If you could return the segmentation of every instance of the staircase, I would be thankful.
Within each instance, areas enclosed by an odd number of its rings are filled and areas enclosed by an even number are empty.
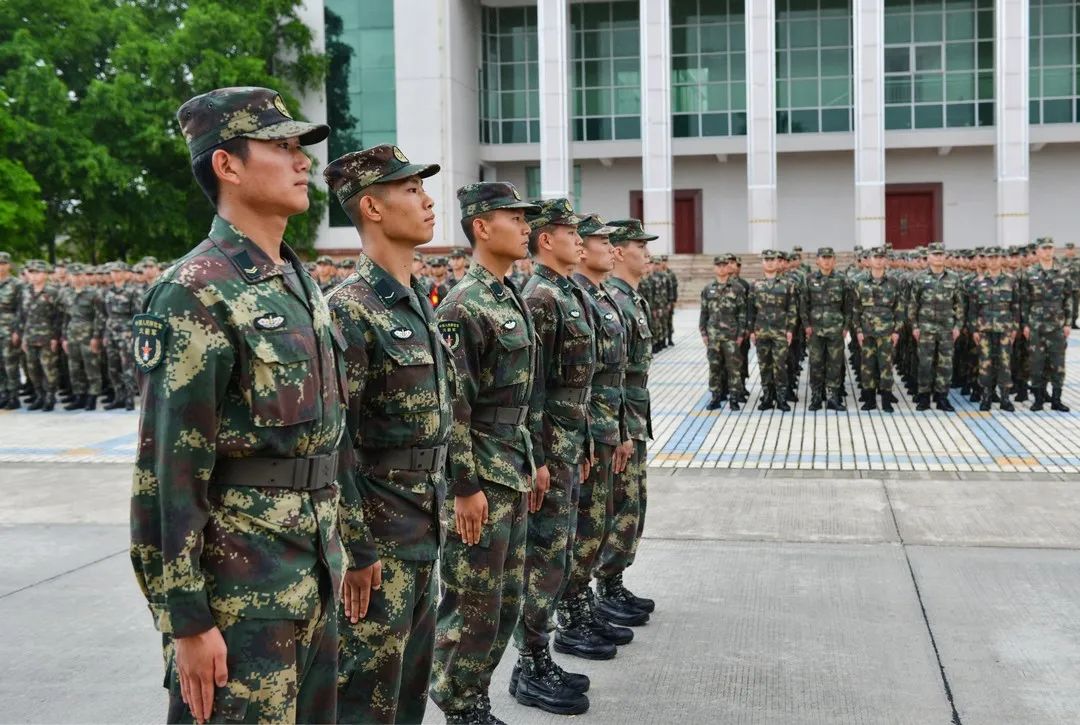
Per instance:
[[[681,254],[668,256],[668,267],[678,275],[679,285],[679,295],[678,306],[683,307],[693,307],[699,304],[701,290],[715,277],[713,264],[714,254],[700,254],[694,255]],[[737,253],[742,263],[742,277],[748,280],[759,279],[762,275],[760,255],[753,253]],[[853,252],[837,251],[837,270],[842,270],[853,261]],[[814,253],[804,251],[802,259],[813,267]]]

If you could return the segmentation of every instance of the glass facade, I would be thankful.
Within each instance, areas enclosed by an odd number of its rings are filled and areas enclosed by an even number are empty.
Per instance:
[[[885,0],[885,123],[887,129],[911,129],[991,126],[994,122],[994,0]]]
[[[526,176],[526,198],[531,199],[538,199],[541,195],[541,186],[540,175],[541,171],[539,166],[528,166],[525,168]],[[571,200],[572,204],[576,205],[581,197],[581,168],[578,164],[573,166],[573,194]]]
[[[535,6],[528,7],[484,8],[482,35],[482,64],[480,74],[480,143],[539,143],[539,105],[537,15]]]
[[[672,134],[677,137],[746,135],[745,34],[744,0],[671,0],[672,99]]]
[[[640,46],[638,0],[619,0],[615,2],[579,3],[571,5],[572,123],[573,140],[580,141],[640,138]]]
[[[1076,0],[1030,0],[1030,77],[1029,84],[1030,106],[1030,122],[1036,124],[1065,123],[1076,122],[1080,117],[1080,16]]]
[[[852,12],[849,0],[777,0],[776,20],[776,95],[777,133],[847,132],[852,130]]]
[[[393,0],[325,0],[326,53],[329,64],[326,86],[328,123],[334,130],[328,140],[329,158],[333,159],[347,152],[384,143],[396,143],[396,109]],[[330,203],[330,226],[352,226],[338,203]]]

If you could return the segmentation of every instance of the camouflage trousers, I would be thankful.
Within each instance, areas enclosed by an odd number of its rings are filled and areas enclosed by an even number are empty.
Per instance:
[[[709,345],[707,351],[709,367],[709,391],[715,394],[743,393],[742,360],[738,345],[732,337],[712,333],[709,337]]]
[[[613,523],[613,472],[612,465],[615,447],[595,441],[595,461],[590,470],[589,476],[582,485],[578,503],[577,519],[569,580],[565,589],[565,596],[570,599],[583,592],[589,585],[600,550]]]
[[[673,342],[673,318],[675,306],[676,305],[672,304],[667,308],[665,319],[665,325],[667,333],[667,339]]]
[[[338,607],[339,642],[338,647],[339,668],[337,679],[337,723],[418,723],[422,721],[426,707],[435,630],[435,608],[438,595],[435,561],[409,561],[388,557],[382,557],[382,587],[372,592],[367,616],[354,625],[344,615],[344,607]]]
[[[759,330],[756,335],[756,348],[762,388],[768,390],[775,391],[786,391],[788,384],[788,359],[789,345],[787,341],[785,331],[769,331]]]
[[[996,384],[1003,394],[1011,389],[1011,363],[1012,341],[1007,333],[982,332],[977,344],[978,350],[979,384],[984,391],[992,391]]]
[[[106,354],[108,362],[109,377],[111,385],[117,396],[126,397],[134,397],[137,391],[134,375],[134,370],[132,344],[132,337],[129,330],[122,331],[110,331],[106,338]]]
[[[28,345],[26,351],[26,362],[27,374],[35,389],[39,392],[52,393],[56,392],[59,380],[58,357],[57,353],[52,351],[50,344],[47,343]]]
[[[309,620],[240,619],[227,615],[215,615],[227,648],[227,667],[229,679],[224,687],[216,688],[210,723],[329,723],[336,717],[337,619],[329,598],[324,598],[324,606]],[[194,723],[192,713],[182,700],[178,674],[175,664],[175,649],[170,635],[163,636],[166,662],[165,686],[169,689],[168,723]]]
[[[1018,334],[1013,344],[1011,364],[1012,389],[1025,389],[1031,375],[1031,366],[1030,341],[1021,334]]]
[[[1080,290],[1074,289],[1071,296],[1071,322],[1074,326],[1077,322],[1078,316],[1080,312]]]
[[[569,577],[580,490],[580,475],[578,465],[549,459],[547,463],[550,474],[550,487],[538,512],[529,514],[524,571],[525,586],[521,619],[514,634],[515,643],[519,650],[545,648],[555,627],[554,614]]]
[[[477,545],[467,547],[453,528],[453,496],[449,496],[442,515],[450,524],[440,563],[442,597],[438,605],[431,698],[443,712],[458,712],[471,708],[478,696],[487,693],[492,676],[518,623],[521,612],[527,532],[529,516],[525,494],[499,485],[484,485],[489,514]]]
[[[596,578],[606,580],[620,574],[633,563],[644,526],[647,503],[646,468],[646,441],[634,440],[634,451],[625,469],[621,473],[613,475],[612,496],[613,516],[611,528],[601,550],[599,560],[595,568]]]
[[[839,395],[844,383],[844,339],[842,333],[832,334],[822,334],[815,331],[807,341],[809,352],[809,382],[812,394],[823,398],[830,394]]]
[[[16,393],[21,383],[20,369],[22,360],[22,351],[20,347],[11,345],[10,336],[10,330],[3,332],[3,338],[0,342],[0,359],[4,372],[4,389],[9,393]]]
[[[1028,342],[1030,354],[1030,375],[1031,385],[1038,389],[1044,389],[1047,381],[1056,389],[1064,385],[1066,349],[1067,341],[1062,328],[1057,328],[1047,331],[1032,328]]]
[[[917,343],[918,359],[918,393],[948,394],[953,372],[953,362],[955,347],[951,330],[934,331],[922,329]]]
[[[861,385],[864,390],[872,390],[880,392],[891,392],[894,378],[893,367],[894,345],[889,334],[876,337],[865,336],[860,346],[859,356]]]
[[[67,362],[72,391],[76,395],[100,395],[102,391],[102,385],[100,359],[101,353],[92,351],[89,339],[78,339],[68,338]]]

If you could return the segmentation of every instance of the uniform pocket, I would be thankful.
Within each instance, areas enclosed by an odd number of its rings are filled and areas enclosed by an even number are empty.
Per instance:
[[[313,339],[301,331],[284,330],[282,331],[245,334],[245,341],[250,353],[247,386],[249,390],[253,422],[258,427],[285,427],[313,420],[316,412],[316,377],[311,370],[315,344]]]
[[[587,322],[581,318],[567,317],[563,342],[562,357],[563,381],[566,386],[573,387],[586,387],[590,384],[592,373],[592,368],[595,361],[594,340],[592,330]]]
[[[395,415],[427,412],[437,409],[439,404],[436,386],[434,360],[431,349],[422,344],[403,344],[397,341],[390,343],[383,338],[385,359],[384,376],[384,387],[381,406],[388,414]]]
[[[501,388],[515,385],[528,383],[531,373],[531,357],[529,349],[529,335],[522,325],[518,329],[498,335],[497,340],[501,349],[494,376],[495,387]]]

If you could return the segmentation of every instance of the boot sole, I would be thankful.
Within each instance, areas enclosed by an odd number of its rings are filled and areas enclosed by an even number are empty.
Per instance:
[[[613,659],[617,655],[617,650],[609,653],[591,653],[583,652],[574,648],[562,645],[556,641],[553,645],[554,651],[560,653],[588,660],[601,661]]]
[[[533,707],[553,714],[564,715],[578,715],[583,714],[588,711],[589,705],[587,701],[583,706],[569,706],[559,707],[544,702],[538,698],[527,695],[515,694],[515,698],[519,704],[529,707]]]

